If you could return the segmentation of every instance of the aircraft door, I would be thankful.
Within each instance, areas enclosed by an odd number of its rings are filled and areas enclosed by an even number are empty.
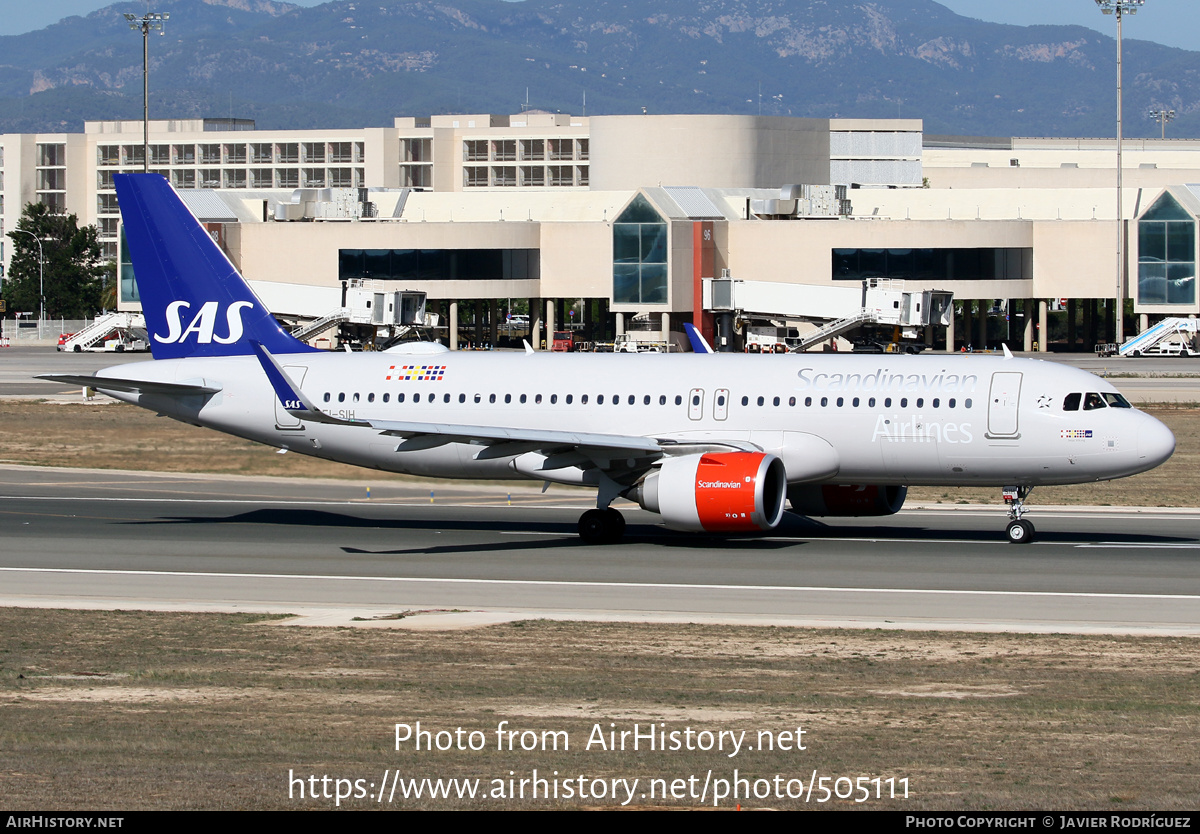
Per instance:
[[[274,403],[276,428],[283,430],[302,430],[304,427],[301,421],[287,412],[277,396],[272,392],[272,398]],[[302,387],[307,370],[306,366],[290,366],[284,366],[285,372],[297,388]]]
[[[703,401],[704,389],[694,388],[689,392],[688,411],[689,419],[697,421],[703,418]]]
[[[722,421],[726,419],[728,414],[729,397],[729,393],[728,389],[716,389],[714,396],[713,415],[715,420]]]
[[[988,426],[987,437],[992,438],[1014,438],[1019,436],[1018,409],[1022,377],[1021,372],[995,372],[992,376],[988,410]]]

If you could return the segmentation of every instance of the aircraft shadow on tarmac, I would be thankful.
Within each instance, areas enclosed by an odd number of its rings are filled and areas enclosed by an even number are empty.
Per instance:
[[[413,530],[507,535],[504,540],[480,543],[412,547],[375,551],[347,545],[340,548],[347,553],[385,555],[472,552],[489,552],[590,547],[579,542],[574,523],[535,520],[527,516],[519,521],[402,518],[398,517],[364,517],[345,513],[293,508],[265,508],[227,516],[175,516],[126,524],[237,524],[335,529]],[[722,536],[675,532],[653,524],[630,523],[621,544],[601,547],[644,544],[683,549],[773,550],[800,546],[816,541],[856,540],[869,539],[902,543],[907,540],[1005,543],[1001,529],[957,529],[900,525],[830,525],[821,521],[787,513],[777,528],[761,535]],[[1089,530],[1071,531],[1039,531],[1037,542],[1070,545],[1103,542],[1113,544],[1185,544],[1197,541],[1190,537],[1120,533],[1097,534]],[[536,534],[534,538],[521,538],[523,532]]]

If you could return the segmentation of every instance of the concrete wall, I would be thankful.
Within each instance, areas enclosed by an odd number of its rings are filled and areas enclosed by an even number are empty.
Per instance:
[[[775,187],[791,183],[829,184],[829,121],[820,119],[788,119],[771,117],[686,115],[636,116],[599,116],[591,118],[591,187],[595,190],[619,190],[662,185],[696,185],[704,187]]]

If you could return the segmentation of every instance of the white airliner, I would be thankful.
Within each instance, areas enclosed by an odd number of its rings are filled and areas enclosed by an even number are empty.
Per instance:
[[[579,534],[588,542],[614,542],[623,535],[624,519],[610,504],[621,495],[660,515],[667,528],[732,534],[773,529],[786,507],[808,516],[872,516],[898,512],[910,485],[1003,487],[1009,507],[1008,539],[1028,543],[1034,532],[1022,505],[1033,486],[1110,480],[1156,468],[1173,454],[1175,438],[1161,422],[1133,408],[1109,383],[1066,365],[1006,357],[822,355],[455,353],[428,342],[379,353],[317,352],[286,334],[161,175],[137,174],[114,177],[155,361],[109,368],[94,375],[48,375],[43,378],[83,385],[177,419],[298,453],[394,472],[467,479],[527,479],[594,488],[598,501],[579,520]]]

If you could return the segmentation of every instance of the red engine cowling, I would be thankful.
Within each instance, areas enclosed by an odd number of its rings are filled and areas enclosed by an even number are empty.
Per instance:
[[[682,531],[743,532],[773,529],[782,517],[787,486],[785,467],[780,459],[772,454],[744,452],[700,454],[670,458],[641,482],[631,496],[644,508],[660,514],[669,528]]]
[[[788,487],[787,496],[793,511],[805,516],[831,516],[880,516],[894,514],[901,509],[907,494],[907,486],[794,484]]]

